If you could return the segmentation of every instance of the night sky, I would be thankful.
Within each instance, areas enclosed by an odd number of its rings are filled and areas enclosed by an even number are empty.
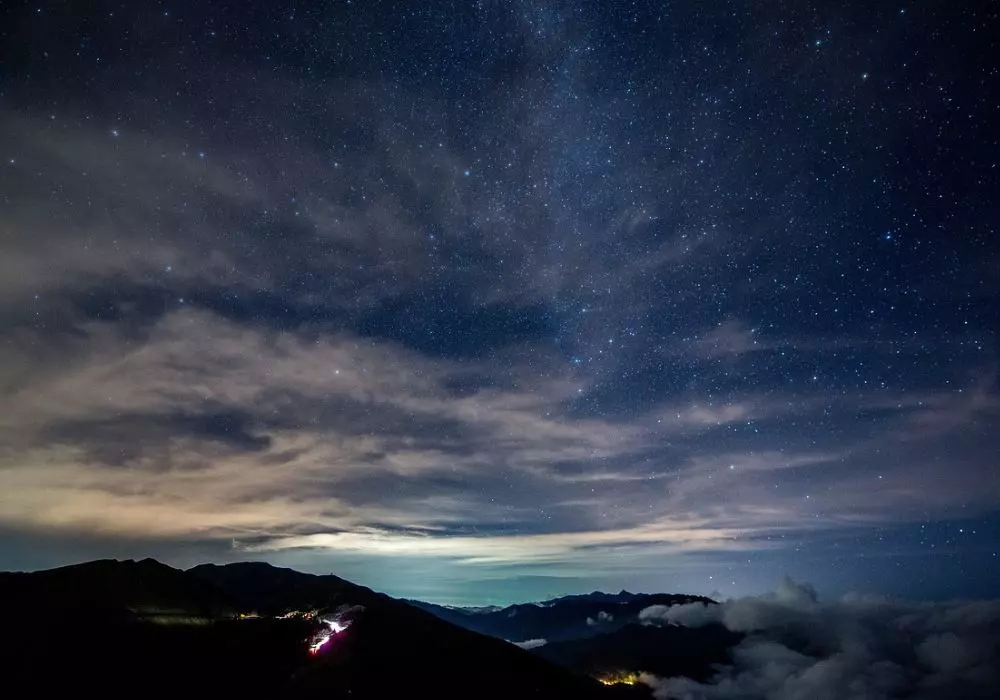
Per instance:
[[[1000,8],[993,2],[597,1],[39,2],[0,5],[0,569],[32,569],[103,557],[155,557],[175,565],[252,559],[342,576],[389,593],[451,603],[507,602],[603,588],[742,595],[768,590],[787,573],[825,592],[868,591],[924,599],[1000,593],[1000,138]]]

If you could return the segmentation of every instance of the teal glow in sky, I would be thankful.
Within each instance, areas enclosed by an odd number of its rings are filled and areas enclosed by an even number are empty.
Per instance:
[[[768,590],[786,573],[833,592],[853,589],[931,598],[996,593],[1000,523],[998,345],[996,71],[981,57],[997,54],[986,14],[934,3],[903,8],[858,3],[811,9],[762,3],[440,2],[305,4],[270,3],[70,6],[42,3],[0,9],[0,335],[0,569],[37,568],[102,556],[155,557],[174,564],[257,559],[343,576],[389,593],[455,603],[507,602],[603,588],[739,595]]]

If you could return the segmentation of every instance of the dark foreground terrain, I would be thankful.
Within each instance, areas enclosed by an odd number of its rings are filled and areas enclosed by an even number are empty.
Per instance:
[[[609,634],[627,635],[634,625],[603,630],[581,618],[577,622],[595,633],[575,642],[583,648],[553,646],[544,654],[525,651],[502,639],[458,626],[432,613],[333,576],[316,576],[261,564],[203,565],[184,572],[148,559],[141,561],[98,561],[41,572],[0,574],[0,613],[2,617],[4,682],[11,688],[23,688],[36,697],[121,697],[128,696],[338,698],[432,697],[439,698],[650,698],[649,689],[642,685],[604,685],[592,676],[626,670],[634,649],[617,644]],[[348,624],[315,653],[309,649],[334,618]],[[553,630],[567,614],[550,602]],[[639,605],[623,604],[618,611],[626,621]],[[524,615],[540,614],[525,608]]]

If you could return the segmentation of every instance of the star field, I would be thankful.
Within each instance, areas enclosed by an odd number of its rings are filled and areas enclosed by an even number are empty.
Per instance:
[[[501,602],[604,587],[743,595],[769,589],[786,573],[829,591],[868,590],[929,598],[994,594],[1000,566],[998,227],[998,10],[987,3],[408,2],[262,3],[6,3],[0,11],[0,558],[5,569],[57,565],[94,556],[155,556],[178,564],[257,558],[337,574],[391,593],[457,603]]]

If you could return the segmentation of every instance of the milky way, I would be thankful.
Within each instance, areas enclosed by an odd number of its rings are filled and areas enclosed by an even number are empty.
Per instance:
[[[986,3],[570,2],[355,2],[331,3],[3,3],[0,21],[0,569],[38,568],[100,556],[155,556],[173,564],[258,559],[343,576],[394,594],[458,603],[501,602],[603,587],[745,596],[769,589],[786,573],[813,582],[823,593],[861,590],[935,598],[995,593],[1000,574],[998,162],[998,9]]]

